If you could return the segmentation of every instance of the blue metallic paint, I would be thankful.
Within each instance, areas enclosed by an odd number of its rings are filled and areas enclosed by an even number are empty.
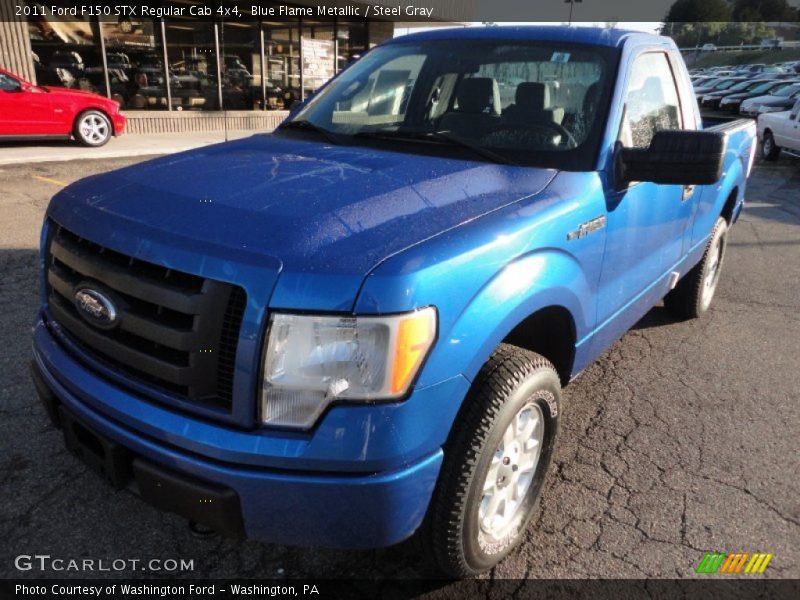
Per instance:
[[[596,171],[583,173],[508,166],[263,135],[162,158],[73,184],[54,198],[47,213],[53,220],[99,244],[166,267],[241,285],[248,295],[235,368],[233,417],[198,419],[168,396],[155,403],[101,376],[102,366],[87,367],[66,350],[44,308],[34,328],[34,358],[59,399],[95,429],[155,462],[235,489],[240,495],[248,536],[276,542],[353,547],[385,546],[412,534],[423,517],[441,465],[443,446],[472,379],[491,352],[515,326],[538,309],[559,305],[571,314],[575,331],[574,376],[666,294],[669,271],[687,272],[700,258],[713,223],[734,186],[743,198],[747,135],[732,134],[720,184],[699,189],[684,203],[678,186],[636,185],[624,191],[612,189],[611,166],[630,61],[640,52],[655,48],[673,51],[675,46],[664,38],[606,29],[502,27],[424,32],[389,44],[422,39],[538,39],[624,46]],[[255,411],[262,346],[269,310],[370,314],[398,312],[434,304],[439,313],[438,338],[409,398],[399,403],[333,406],[310,433],[241,428]],[[568,242],[567,234],[600,215],[609,219],[606,228]],[[686,106],[684,114],[698,117],[696,106]]]
[[[441,448],[395,469],[373,474],[322,473],[272,470],[216,462],[174,448],[172,436],[159,434],[158,439],[135,432],[128,426],[90,408],[48,370],[44,358],[48,351],[37,350],[35,358],[48,386],[79,419],[94,430],[160,466],[231,488],[238,493],[247,537],[276,543],[355,548],[365,548],[391,545],[403,540],[419,527],[434,488],[443,457]],[[219,432],[225,437],[230,432]],[[117,392],[116,397],[125,396]]]

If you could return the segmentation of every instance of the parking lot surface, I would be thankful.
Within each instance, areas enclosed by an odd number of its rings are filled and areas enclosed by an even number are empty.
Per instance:
[[[749,183],[747,208],[732,233],[720,285],[711,312],[699,321],[675,322],[658,306],[568,387],[558,449],[538,513],[522,547],[488,575],[497,578],[581,578],[691,577],[706,552],[773,552],[765,577],[800,578],[800,467],[797,435],[800,425],[800,161],[784,158],[774,164],[759,163]],[[37,307],[37,245],[40,223],[49,198],[59,187],[78,178],[142,160],[138,158],[0,167],[0,307],[0,367],[0,577],[123,576],[260,577],[411,578],[422,570],[407,546],[372,552],[348,552],[287,547],[193,536],[183,519],[154,510],[129,493],[112,491],[66,451],[59,432],[50,425],[29,381],[30,325]],[[193,572],[179,573],[138,571],[94,572],[18,571],[14,565],[16,555],[45,554],[60,558],[193,560]]]

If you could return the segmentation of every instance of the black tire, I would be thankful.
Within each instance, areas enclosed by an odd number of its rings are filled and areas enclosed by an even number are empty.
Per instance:
[[[675,288],[664,299],[665,308],[675,316],[683,319],[696,318],[707,312],[713,298],[723,264],[727,242],[728,225],[724,217],[719,217],[716,222],[702,259],[695,267],[684,276]]]
[[[552,364],[541,356],[514,346],[501,344],[480,371],[461,409],[445,448],[444,463],[419,540],[440,574],[450,577],[468,577],[490,569],[511,552],[520,541],[533,515],[550,463],[558,428],[561,392],[559,376]],[[513,420],[516,427],[524,423],[523,432],[532,423],[541,423],[538,460],[534,459],[521,489],[516,486],[522,479],[522,467],[508,462],[505,453],[513,454],[514,441],[503,451],[499,445]],[[504,503],[504,512],[512,501],[518,508],[511,511],[502,539],[494,539],[484,529],[484,523],[479,522],[483,501],[491,505],[492,496],[486,497],[484,487],[491,481],[497,482],[495,492],[501,495],[501,475],[507,471],[510,476],[505,486],[511,486],[511,498]],[[513,501],[513,490],[519,491],[519,500]],[[490,468],[494,469],[492,478],[487,478]],[[528,420],[522,420],[527,412]]]
[[[764,160],[774,161],[778,159],[782,149],[776,145],[773,134],[768,130],[764,133],[761,151],[762,157]]]
[[[106,144],[110,140],[113,135],[113,128],[110,119],[103,112],[96,110],[88,110],[81,113],[77,116],[73,125],[73,135],[76,141],[82,145],[90,147],[100,147]]]

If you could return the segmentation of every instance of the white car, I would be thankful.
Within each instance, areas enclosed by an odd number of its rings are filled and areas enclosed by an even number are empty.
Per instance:
[[[772,101],[779,97],[790,97],[800,92],[800,82],[793,82],[791,85],[781,88],[775,93],[748,99],[743,102],[740,106],[740,114],[745,116],[756,117],[760,114],[761,110],[763,104]]]
[[[776,160],[782,151],[794,156],[800,157],[800,100],[798,100],[790,111],[760,114],[757,121],[757,130],[758,138],[762,144],[762,157],[766,160]]]

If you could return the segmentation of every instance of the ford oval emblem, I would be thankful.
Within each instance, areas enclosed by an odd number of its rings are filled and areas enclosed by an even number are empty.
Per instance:
[[[88,287],[84,287],[77,290],[74,297],[76,307],[81,316],[88,322],[98,327],[106,329],[114,327],[117,324],[118,316],[117,310],[112,301],[104,294],[97,290]]]

